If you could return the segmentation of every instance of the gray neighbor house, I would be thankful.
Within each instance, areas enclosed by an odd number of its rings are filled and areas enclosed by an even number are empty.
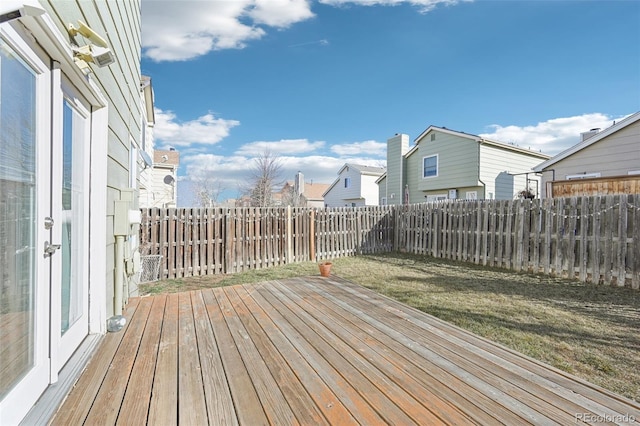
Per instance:
[[[387,172],[378,179],[380,204],[396,204],[429,202],[456,199],[513,199],[526,193],[537,197],[539,193],[539,177],[532,171],[533,167],[551,157],[539,152],[461,132],[442,127],[430,126],[416,139],[413,147],[409,148],[409,136],[405,134],[398,134],[387,140]]]
[[[626,194],[640,193],[640,112],[636,112],[605,129],[593,129],[582,134],[581,142],[534,167],[534,171],[542,174],[541,197],[546,198],[576,196]]]

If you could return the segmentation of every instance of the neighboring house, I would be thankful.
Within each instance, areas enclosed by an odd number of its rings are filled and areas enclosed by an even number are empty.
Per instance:
[[[325,184],[310,182],[305,182],[303,173],[298,172],[295,177],[295,181],[287,181],[283,187],[278,193],[274,194],[274,199],[278,205],[287,205],[303,207],[311,207],[320,208],[324,207],[324,200],[323,193],[329,188],[330,184]]]
[[[137,224],[140,214],[137,203],[137,192],[144,119],[141,102],[140,43],[140,1],[73,1],[1,0],[0,6],[0,182],[0,421],[3,425],[47,423],[35,419],[55,409],[72,384],[75,376],[110,324],[116,325],[116,315],[120,314],[136,269]]]
[[[381,204],[395,204],[427,202],[451,199],[513,199],[528,188],[536,196],[538,189],[538,178],[531,169],[541,161],[548,159],[548,155],[473,135],[440,127],[430,126],[415,140],[415,145],[409,150],[409,136],[405,134],[397,134],[387,141],[387,173],[378,180]]]
[[[601,131],[596,129],[583,133],[581,142],[534,167],[535,172],[542,173],[542,197],[553,197],[640,193],[640,111]]]
[[[378,195],[378,187],[375,182],[385,172],[385,168],[346,163],[338,172],[338,177],[324,193],[324,204],[328,207],[345,207],[343,206],[355,207],[379,204]]]
[[[140,207],[175,208],[177,203],[177,193],[176,189],[177,181],[177,172],[180,160],[179,152],[171,149],[169,150],[153,150],[153,158],[152,167],[143,172],[147,175],[146,184],[146,188],[140,190]]]

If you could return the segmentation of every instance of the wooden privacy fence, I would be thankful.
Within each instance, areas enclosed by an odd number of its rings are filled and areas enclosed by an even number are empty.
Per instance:
[[[321,210],[302,208],[220,208],[142,209],[141,244],[141,255],[162,255],[159,273],[160,279],[239,272],[295,262],[329,259],[364,253],[388,252],[392,250],[392,235],[393,229],[392,208],[375,206],[355,209],[342,208]]]
[[[236,272],[304,261],[316,261],[360,254],[400,251],[503,268],[579,279],[585,281],[640,288],[640,195],[621,195],[537,200],[465,201],[430,203],[409,205],[326,209],[286,208],[143,209],[141,232],[141,254],[161,255],[160,279]]]
[[[393,245],[397,250],[509,269],[578,279],[582,281],[630,286],[636,289],[640,288],[640,195],[621,195],[534,200],[480,201],[465,201],[423,205],[400,206],[396,215],[396,239]]]

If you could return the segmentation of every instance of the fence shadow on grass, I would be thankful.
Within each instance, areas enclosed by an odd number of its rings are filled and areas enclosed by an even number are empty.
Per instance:
[[[510,272],[499,269],[479,266],[465,263],[426,258],[422,256],[401,254],[397,255],[388,254],[375,256],[375,261],[386,264],[388,269],[398,268],[398,274],[393,276],[393,280],[403,283],[400,292],[407,292],[407,283],[419,283],[423,288],[416,289],[417,295],[422,295],[426,292],[435,291],[446,293],[465,293],[471,297],[475,294],[492,294],[520,300],[525,299],[533,303],[541,303],[545,306],[605,322],[613,326],[630,327],[640,330],[640,294],[635,290],[628,288],[613,287],[584,283],[578,281],[531,274]]]

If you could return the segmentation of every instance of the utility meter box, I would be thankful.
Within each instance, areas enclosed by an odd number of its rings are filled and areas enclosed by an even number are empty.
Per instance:
[[[114,235],[119,235],[126,236],[134,234],[136,232],[131,228],[141,223],[141,215],[138,206],[138,195],[136,189],[120,189],[120,200],[116,200],[114,203]]]

